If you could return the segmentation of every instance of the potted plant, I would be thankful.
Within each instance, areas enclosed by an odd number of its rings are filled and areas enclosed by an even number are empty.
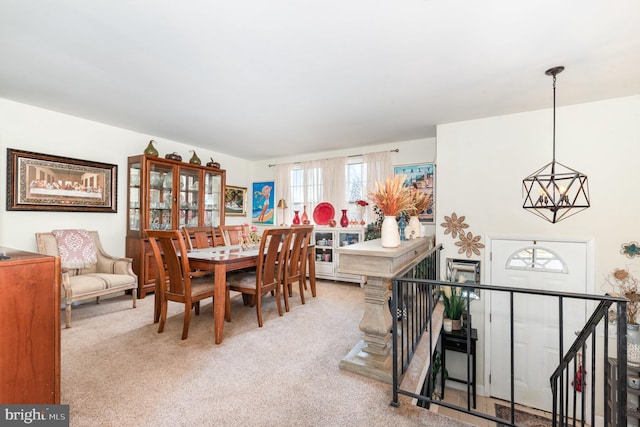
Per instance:
[[[466,299],[462,295],[458,288],[451,286],[449,294],[443,291],[441,293],[444,304],[444,321],[443,326],[445,331],[449,332],[453,330],[461,330],[461,318],[463,313],[466,308]]]

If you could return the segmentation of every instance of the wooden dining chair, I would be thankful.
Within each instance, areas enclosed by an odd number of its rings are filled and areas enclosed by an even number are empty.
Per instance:
[[[298,283],[299,292],[302,304],[305,304],[305,299],[304,292],[306,281],[307,252],[313,228],[313,226],[307,225],[296,225],[291,227],[292,232],[291,237],[291,248],[286,257],[285,265],[286,267],[283,274],[283,293],[285,304],[285,310],[289,313],[289,298],[292,294],[293,283]]]
[[[186,226],[182,226],[182,230],[185,240],[186,245],[188,250],[197,249],[202,249],[210,247],[222,246],[224,243],[222,237],[216,229],[212,226],[193,227],[184,225]]]
[[[193,227],[184,225],[182,228],[182,232],[186,243],[187,250],[202,249],[224,245],[222,237],[216,229],[212,226]],[[201,277],[205,276],[212,277],[214,273],[213,270],[208,270],[192,269],[192,277]]]
[[[273,291],[276,299],[276,303],[279,315],[283,315],[281,300],[281,282],[287,254],[290,244],[291,232],[290,228],[265,229],[260,242],[258,253],[257,265],[255,271],[245,271],[228,277],[227,282],[226,314],[228,320],[230,316],[230,291],[236,291],[253,298],[256,309],[259,327],[263,327],[262,308],[262,300],[264,295]]]
[[[158,332],[162,334],[166,322],[168,301],[172,301],[184,304],[184,315],[182,339],[187,339],[192,307],[195,307],[195,313],[199,315],[200,301],[214,296],[214,280],[210,277],[193,277],[187,257],[179,254],[187,255],[187,249],[182,234],[177,230],[146,230],[146,234],[150,243],[156,262],[157,272],[156,285],[158,289],[160,300],[160,315]]]
[[[224,241],[224,245],[236,245],[240,244],[240,239],[243,232],[242,226],[238,225],[220,225],[219,228],[221,232]]]

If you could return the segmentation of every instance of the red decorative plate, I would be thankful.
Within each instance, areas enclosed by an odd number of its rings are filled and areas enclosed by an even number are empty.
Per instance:
[[[318,204],[315,208],[313,212],[313,218],[316,225],[327,225],[329,221],[334,218],[335,213],[334,208],[329,202],[323,202]]]

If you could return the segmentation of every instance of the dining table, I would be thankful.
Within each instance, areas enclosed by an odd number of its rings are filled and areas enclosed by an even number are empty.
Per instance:
[[[229,272],[257,266],[259,248],[254,248],[248,249],[244,248],[240,245],[228,245],[199,249],[195,249],[188,251],[187,255],[190,267],[203,270],[213,270],[214,274],[213,278],[214,282],[214,329],[215,343],[220,344],[223,338],[227,275],[228,271]],[[316,296],[315,266],[315,258],[311,255],[313,251],[308,249],[309,277],[311,290],[314,297]]]

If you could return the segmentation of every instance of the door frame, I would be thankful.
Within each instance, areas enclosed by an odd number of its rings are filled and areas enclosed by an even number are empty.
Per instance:
[[[595,243],[593,238],[569,237],[561,237],[521,235],[491,235],[487,234],[485,237],[486,250],[484,256],[484,270],[483,283],[488,284],[492,284],[491,258],[493,240],[503,240],[522,241],[524,246],[524,242],[535,240],[540,241],[558,242],[581,243],[586,244],[586,293],[590,293],[595,294],[596,289],[595,280]],[[488,315],[491,308],[491,292],[486,292],[484,298],[484,327],[483,372],[483,390],[486,396],[491,396],[491,386],[489,379],[491,364],[490,356],[491,352],[491,329]]]

